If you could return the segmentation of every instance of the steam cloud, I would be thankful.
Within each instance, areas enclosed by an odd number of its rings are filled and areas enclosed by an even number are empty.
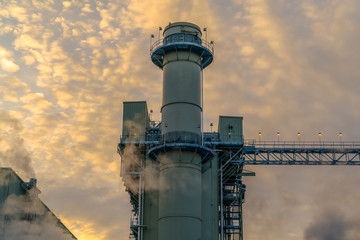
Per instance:
[[[8,216],[0,220],[0,239],[5,240],[50,240],[68,240],[72,238],[69,234],[64,234],[61,228],[57,227],[56,219],[50,212],[46,212],[44,206],[38,198],[29,199],[29,196],[19,196],[11,195],[6,200],[1,212],[3,215]]]
[[[317,216],[307,229],[305,230],[304,237],[305,240],[358,240],[360,236],[360,231],[359,227],[360,221],[359,219],[351,219],[347,217],[333,208],[326,210],[321,215]]]
[[[22,174],[27,178],[35,177],[35,172],[32,166],[32,161],[29,153],[25,147],[23,138],[20,137],[20,133],[23,127],[21,123],[16,119],[12,117],[6,112],[0,110],[0,167],[10,167],[17,171],[21,171]]]

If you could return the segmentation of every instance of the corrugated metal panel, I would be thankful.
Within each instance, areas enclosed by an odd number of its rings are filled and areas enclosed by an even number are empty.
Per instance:
[[[220,115],[219,120],[218,130],[220,138],[220,141],[225,142],[243,142],[243,117],[225,116],[221,116]]]
[[[123,111],[123,129],[122,136],[124,140],[135,141],[145,141],[145,136],[146,130],[149,125],[149,117],[148,112],[147,105],[145,101],[139,101],[137,102],[124,102],[123,105],[124,106]]]

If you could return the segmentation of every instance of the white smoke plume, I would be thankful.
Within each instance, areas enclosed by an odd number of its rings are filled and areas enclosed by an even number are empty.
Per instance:
[[[6,200],[1,211],[2,220],[0,218],[0,239],[5,240],[68,240],[73,238],[69,234],[65,234],[61,228],[57,226],[57,218],[49,212],[40,200],[36,197],[31,196],[36,193],[30,191],[29,194],[20,196],[10,195]]]
[[[143,172],[141,155],[136,151],[136,146],[132,145],[126,145],[121,156],[122,161],[121,162],[121,175],[127,187],[131,190],[136,191],[138,188],[139,178],[139,174],[142,170]]]
[[[305,231],[304,236],[304,240],[356,240],[360,239],[360,228],[359,230],[360,220],[358,219],[352,219],[348,217],[335,208],[330,208],[325,210],[319,215],[315,217],[313,221]]]
[[[24,140],[21,136],[21,131],[23,127],[19,120],[13,117],[8,113],[0,110],[0,167],[11,167],[16,171],[20,171],[22,175],[26,178],[30,178],[35,177],[35,172],[32,166],[32,162],[30,154],[24,145]]]
[[[139,177],[141,173],[146,182],[146,189],[155,191],[160,190],[167,190],[173,186],[167,182],[161,181],[160,184],[159,176],[159,172],[160,164],[157,162],[160,160],[153,160],[147,159],[146,161],[135,145],[125,145],[121,158],[121,175],[123,180],[128,188],[133,190],[137,192],[139,181]],[[178,183],[180,188],[185,192],[188,187],[181,179],[187,179],[191,177],[186,173],[178,173],[175,177],[180,180]],[[171,163],[171,160],[162,155],[161,158],[161,164]],[[202,184],[200,182],[196,184]],[[181,158],[179,161],[181,162]]]

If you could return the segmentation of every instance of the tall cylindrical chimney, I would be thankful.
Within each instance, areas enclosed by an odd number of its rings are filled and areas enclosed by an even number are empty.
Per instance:
[[[160,164],[159,185],[159,240],[202,240],[201,231],[201,168],[204,161],[204,155],[209,155],[207,149],[201,146],[201,106],[202,70],[213,61],[213,46],[201,39],[201,31],[199,27],[191,23],[183,22],[176,22],[168,25],[164,30],[164,38],[153,44],[151,51],[152,61],[163,70],[163,84],[162,121],[161,125],[162,137],[162,144],[154,150],[157,160]]]

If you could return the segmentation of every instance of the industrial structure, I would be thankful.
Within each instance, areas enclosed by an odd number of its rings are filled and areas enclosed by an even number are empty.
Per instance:
[[[201,39],[202,33],[198,26],[185,22],[169,23],[163,32],[164,38],[157,41],[150,48],[151,61],[163,71],[163,98],[161,111],[162,115],[161,122],[151,121],[146,102],[124,102],[123,115],[123,127],[118,150],[122,160],[121,174],[133,208],[133,215],[130,225],[132,239],[145,240],[243,240],[242,206],[246,189],[241,176],[252,176],[256,174],[244,170],[244,165],[360,165],[360,143],[343,143],[269,142],[243,141],[243,118],[234,116],[219,116],[218,132],[204,132],[202,120],[202,91],[203,71],[213,60],[214,53],[213,44]]]
[[[49,239],[49,237],[56,239],[77,239],[55,215],[38,197],[41,191],[36,187],[37,180],[33,178],[28,182],[24,182],[11,168],[0,168],[0,239],[4,240],[25,239]]]

